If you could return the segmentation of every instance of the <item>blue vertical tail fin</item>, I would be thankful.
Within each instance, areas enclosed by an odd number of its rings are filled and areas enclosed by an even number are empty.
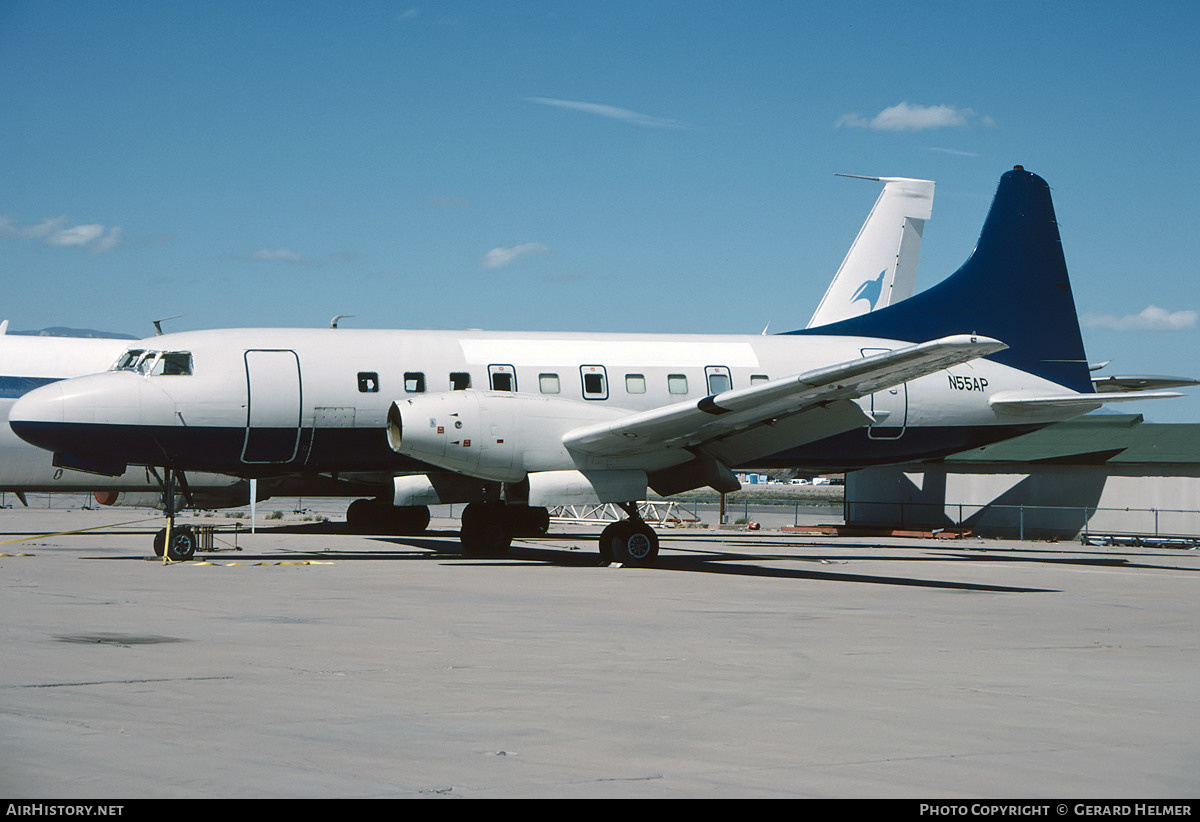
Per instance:
[[[829,325],[789,332],[793,334],[836,334],[886,338],[920,342],[960,333],[975,333],[999,339],[1010,346],[989,359],[1015,367],[1080,392],[1093,391],[1049,187],[1043,179],[1018,166],[1002,176],[974,252],[956,273],[924,292],[880,310]]]

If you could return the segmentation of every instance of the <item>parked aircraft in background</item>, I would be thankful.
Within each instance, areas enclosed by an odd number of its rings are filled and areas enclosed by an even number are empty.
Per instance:
[[[893,177],[862,177],[855,175],[837,175],[885,183],[884,187],[837,273],[806,327],[813,328],[870,312],[912,296],[925,222],[931,217],[935,183],[927,180]]]
[[[1178,395],[1166,392],[1095,392],[1090,378],[1048,185],[1019,166],[1003,175],[974,253],[958,272],[928,291],[883,309],[830,325],[770,336],[271,329],[241,329],[168,334],[133,344],[110,372],[51,383],[26,394],[10,410],[10,424],[23,439],[56,453],[58,463],[117,476],[130,465],[156,465],[169,480],[183,471],[211,471],[243,477],[364,473],[392,480],[391,503],[402,520],[433,502],[467,502],[460,538],[468,550],[500,550],[547,505],[584,500],[619,503],[630,516],[601,534],[600,553],[626,563],[652,563],[658,552],[658,537],[638,516],[635,504],[651,488],[666,496],[706,485],[724,492],[739,487],[731,470],[742,466],[834,469],[936,457],[1007,438],[1122,400]]]

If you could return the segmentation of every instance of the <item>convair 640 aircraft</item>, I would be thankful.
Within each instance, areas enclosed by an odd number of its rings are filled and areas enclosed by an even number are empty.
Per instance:
[[[31,389],[67,378],[106,371],[130,346],[122,339],[9,335],[6,320],[0,322],[0,491],[15,492],[23,501],[25,492],[90,491],[104,504],[157,507],[162,501],[164,479],[150,468],[105,477],[68,467],[72,455],[52,455],[17,438],[6,423],[12,403]],[[884,183],[884,187],[808,326],[846,319],[911,295],[924,221],[930,217],[934,182],[893,177],[857,177]],[[286,473],[257,484],[259,501],[270,495],[337,496],[374,496],[386,490],[387,505],[364,500],[351,505],[351,524],[385,530],[417,531],[425,527],[419,515],[397,516],[389,499],[393,496],[392,476],[366,476],[362,484],[342,478]],[[200,507],[226,507],[246,504],[249,494],[248,483],[235,477],[191,471],[175,502]],[[126,368],[137,368],[153,376],[168,369],[166,358],[143,357],[134,364],[126,358]],[[156,351],[156,343],[150,339],[134,346],[141,351]],[[192,534],[185,529],[178,532],[179,543],[188,543]]]
[[[975,251],[959,271],[929,291],[883,309],[826,326],[770,336],[665,335],[255,329],[166,334],[132,347],[110,372],[63,381],[29,392],[12,407],[9,423],[28,442],[58,453],[59,462],[115,475],[131,464],[160,466],[168,475],[200,469],[244,477],[362,472],[393,478],[391,503],[402,516],[427,516],[430,502],[470,502],[462,518],[462,543],[469,550],[500,550],[548,505],[588,500],[619,503],[630,516],[601,534],[601,554],[626,563],[651,563],[658,553],[657,535],[638,517],[635,503],[651,488],[666,496],[706,485],[727,492],[739,487],[732,470],[744,466],[831,469],[935,457],[1013,436],[1096,409],[1104,402],[1178,395],[1164,392],[1095,392],[1090,379],[1049,190],[1042,179],[1018,167],[1003,176]]]

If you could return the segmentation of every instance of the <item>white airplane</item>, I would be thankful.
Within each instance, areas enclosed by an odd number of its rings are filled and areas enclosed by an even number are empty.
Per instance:
[[[50,453],[18,439],[7,424],[9,409],[28,390],[63,379],[108,370],[130,345],[125,339],[40,336],[7,334],[8,320],[0,321],[0,491],[14,492],[23,500],[26,492],[93,492],[100,504],[157,507],[162,503],[162,478],[149,469],[108,477],[55,464]],[[913,241],[912,221],[928,219],[933,192],[933,182],[883,177],[859,177],[884,183],[883,189],[836,274],[810,325],[844,319],[911,294],[920,240],[919,225]],[[204,509],[245,505],[249,494],[248,483],[236,477],[192,471],[187,477],[188,493],[178,500]],[[294,477],[277,477],[257,485],[258,502],[274,494],[358,496],[375,494],[375,488],[341,480],[317,478],[298,483]],[[374,524],[379,508],[365,500],[353,506],[351,518],[358,526],[388,525],[386,516]],[[870,307],[856,294],[866,283],[878,279],[880,270],[888,283],[897,281]],[[409,530],[424,528],[421,522],[399,523]]]
[[[209,471],[242,477],[365,474],[392,481],[391,503],[401,519],[428,517],[428,503],[467,502],[460,537],[466,550],[499,551],[549,505],[581,501],[620,503],[630,518],[604,529],[600,554],[627,564],[651,564],[658,554],[658,537],[638,516],[635,504],[651,488],[665,496],[705,486],[728,492],[739,487],[732,470],[745,466],[827,470],[932,458],[1012,437],[1098,408],[1105,402],[1178,396],[1170,392],[1096,392],[1090,379],[1048,185],[1019,166],[1003,175],[974,253],[958,272],[928,291],[882,309],[830,325],[769,336],[271,329],[202,331],[163,335],[133,345],[110,372],[60,381],[28,392],[10,409],[10,426],[26,441],[56,453],[58,464],[118,476],[130,465],[156,465],[170,484],[181,471]],[[188,556],[187,542],[167,547],[172,556]]]

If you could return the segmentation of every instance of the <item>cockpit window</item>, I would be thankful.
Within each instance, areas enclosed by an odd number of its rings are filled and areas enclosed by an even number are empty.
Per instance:
[[[154,369],[151,373],[155,375],[192,375],[192,360],[190,352],[164,352],[155,365]]]
[[[138,364],[143,356],[146,352],[141,349],[132,349],[125,352],[120,358],[114,366],[112,370],[121,370],[138,371]]]
[[[145,375],[192,375],[192,357],[190,352],[172,352],[150,351],[139,349],[132,349],[124,353],[111,370],[120,371],[132,371]]]

